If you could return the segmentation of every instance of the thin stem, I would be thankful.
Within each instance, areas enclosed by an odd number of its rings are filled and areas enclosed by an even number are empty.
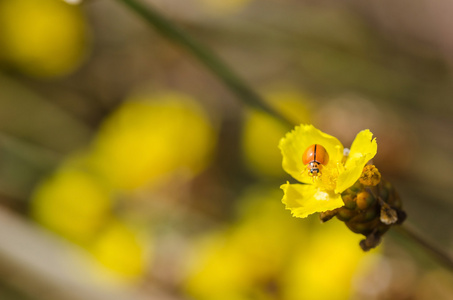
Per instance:
[[[453,258],[449,254],[433,244],[425,238],[415,231],[413,227],[407,224],[402,225],[404,226],[395,226],[395,229],[402,233],[408,237],[419,245],[427,252],[437,260],[441,265],[446,267],[453,271]]]
[[[142,17],[148,24],[154,28],[163,36],[172,42],[184,49],[193,56],[214,74],[233,92],[245,103],[251,106],[264,111],[270,114],[291,126],[294,125],[278,112],[270,106],[252,89],[232,70],[214,53],[194,39],[188,34],[179,28],[149,5],[143,5],[140,1],[132,0],[118,0],[126,5],[130,9]]]
[[[442,265],[452,270],[453,270],[453,258],[449,256],[446,252],[439,248],[416,232],[413,227],[406,222],[403,226],[397,226],[393,227],[398,231],[403,234],[410,238],[414,242],[415,242],[425,250],[428,254],[432,256]],[[379,202],[381,206],[381,222],[386,219],[392,221],[388,224],[393,224],[398,220],[396,211],[389,206],[386,202],[373,191],[369,188],[365,189],[376,198]],[[379,185],[375,187],[379,189]]]

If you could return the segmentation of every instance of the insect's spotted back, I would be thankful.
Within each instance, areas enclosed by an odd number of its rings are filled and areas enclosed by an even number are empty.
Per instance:
[[[306,149],[302,156],[302,161],[307,167],[310,176],[316,177],[321,175],[321,170],[323,165],[327,165],[329,161],[329,156],[325,148],[321,145],[317,144],[313,144]]]

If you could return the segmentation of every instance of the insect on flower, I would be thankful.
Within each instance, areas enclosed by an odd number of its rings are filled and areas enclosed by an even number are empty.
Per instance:
[[[371,132],[367,129],[358,133],[352,144],[350,149],[346,150],[338,139],[319,130],[313,126],[300,124],[280,140],[279,147],[283,155],[282,168],[301,183],[287,183],[280,186],[284,192],[282,201],[295,217],[304,218],[313,213],[320,212],[321,221],[326,222],[335,216],[347,226],[352,232],[361,234],[367,237],[360,242],[362,250],[367,251],[375,247],[380,243],[382,236],[391,226],[401,224],[407,216],[402,209],[402,202],[392,185],[388,181],[382,180],[378,169],[373,165],[365,166],[377,154],[377,143]]]
[[[306,165],[310,176],[315,177],[321,176],[321,172],[323,165],[327,165],[329,161],[329,156],[326,150],[322,145],[318,144],[313,144],[306,149],[302,156],[302,161],[304,165]]]

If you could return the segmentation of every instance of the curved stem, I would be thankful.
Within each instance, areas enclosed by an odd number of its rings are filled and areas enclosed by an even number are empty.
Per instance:
[[[453,258],[449,254],[433,244],[414,230],[410,225],[406,224],[402,226],[396,226],[395,229],[402,233],[411,239],[423,248],[427,252],[432,256],[443,266],[453,271]]]
[[[145,21],[163,36],[172,42],[183,48],[200,62],[213,73],[233,92],[246,104],[264,111],[276,117],[286,124],[293,126],[290,122],[278,112],[270,106],[252,89],[232,70],[215,54],[206,47],[198,42],[149,5],[144,5],[136,0],[118,0],[126,5],[130,9],[139,15]]]

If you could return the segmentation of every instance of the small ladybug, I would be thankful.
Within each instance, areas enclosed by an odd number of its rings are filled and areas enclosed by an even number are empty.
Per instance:
[[[317,177],[321,175],[320,171],[321,171],[323,165],[327,165],[329,161],[329,156],[325,148],[318,144],[313,144],[306,149],[302,156],[303,164],[307,165],[307,169],[309,170],[309,176]]]

